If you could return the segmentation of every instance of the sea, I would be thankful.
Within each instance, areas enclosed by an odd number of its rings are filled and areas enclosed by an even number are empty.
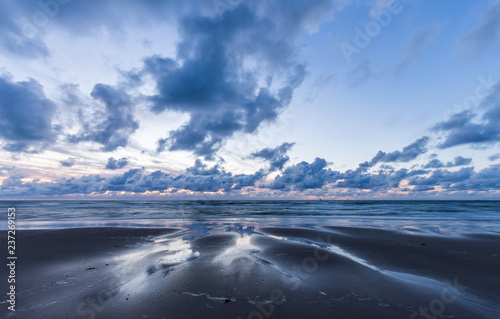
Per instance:
[[[91,227],[182,228],[192,228],[196,225],[231,225],[235,227],[250,227],[254,229],[261,227],[293,227],[316,228],[324,226],[330,226],[384,229],[416,235],[458,237],[473,234],[500,234],[500,201],[440,201],[436,200],[418,201],[354,201],[340,201],[318,200],[311,201],[293,200],[229,200],[149,201],[127,200],[15,200],[0,202],[0,229],[8,229],[8,208],[15,207],[15,229],[51,229]]]

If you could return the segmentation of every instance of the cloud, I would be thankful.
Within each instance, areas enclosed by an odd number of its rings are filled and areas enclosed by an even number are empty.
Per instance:
[[[364,60],[360,62],[359,62],[355,68],[346,74],[347,80],[352,88],[356,88],[360,86],[371,78],[373,77],[372,71],[371,68],[371,64],[368,60]]]
[[[56,29],[76,37],[92,36],[104,30],[114,35],[125,34],[127,27],[162,22],[174,25],[180,36],[175,57],[169,58],[156,55],[144,58],[143,69],[122,72],[129,81],[114,87],[102,84],[96,84],[92,93],[93,98],[105,107],[86,118],[81,112],[82,131],[69,135],[68,140],[74,143],[89,141],[101,144],[103,151],[112,151],[127,145],[129,136],[138,129],[139,123],[133,116],[133,105],[126,91],[145,83],[146,78],[155,82],[157,92],[144,98],[151,104],[151,111],[159,113],[169,109],[189,114],[189,120],[180,127],[169,131],[167,136],[158,141],[157,151],[172,150],[186,150],[209,159],[218,151],[225,141],[237,132],[254,133],[262,124],[274,122],[282,110],[288,106],[295,90],[302,82],[306,74],[306,67],[298,58],[297,39],[303,35],[304,31],[315,32],[322,21],[330,17],[333,7],[331,0],[294,1],[228,1],[221,5],[221,1],[149,2],[123,1],[117,14],[115,1],[91,1],[52,2],[48,5],[42,1],[35,3],[14,2],[5,5],[8,10],[2,10],[0,23],[6,30],[31,43],[31,47],[21,50],[37,57],[45,56],[49,54],[43,42],[45,35]],[[12,150],[24,149],[27,145],[18,143],[5,146]],[[47,19],[42,25],[33,25],[36,16],[43,16]],[[24,29],[31,29],[32,34],[25,34]],[[4,49],[10,50],[4,42]],[[33,47],[35,41],[39,49]]]
[[[75,159],[73,158],[68,158],[68,159],[60,161],[60,164],[64,167],[71,167],[75,165]]]
[[[284,143],[277,147],[272,149],[268,148],[263,149],[257,152],[252,153],[250,157],[253,158],[260,158],[264,159],[268,161],[270,166],[269,169],[270,172],[273,172],[277,170],[282,170],[284,166],[289,160],[289,156],[285,155],[288,151],[296,143]]]
[[[213,6],[202,1],[163,1],[145,2],[141,1],[123,0],[118,3],[113,0],[63,1],[53,1],[8,1],[2,2],[2,9],[0,13],[0,47],[4,51],[17,57],[32,59],[46,57],[51,54],[44,41],[45,35],[53,29],[69,32],[73,37],[89,36],[105,30],[114,35],[124,34],[126,25],[144,25],[152,22],[170,20],[177,14]],[[120,13],[116,11],[116,5],[120,5]]]
[[[343,188],[370,189],[368,190],[383,190],[393,188],[398,188],[403,180],[413,176],[425,174],[427,173],[427,171],[421,170],[412,170],[402,169],[395,171],[380,171],[377,173],[368,173],[359,168],[355,170],[349,170],[346,172],[338,175],[339,182],[336,185],[336,187]]]
[[[337,176],[338,182],[335,186],[341,188],[349,188],[360,189],[377,190],[381,191],[389,189],[399,188],[401,182],[413,176],[424,175],[429,172],[425,170],[413,170],[403,169],[395,170],[392,166],[385,164],[380,165],[379,171],[369,172],[371,168],[380,163],[408,162],[427,152],[427,145],[430,137],[424,136],[400,150],[387,153],[380,151],[370,160],[359,164],[357,169],[353,170],[349,170],[343,173],[338,172]]]
[[[320,188],[328,183],[336,180],[338,173],[326,168],[328,164],[325,159],[317,158],[311,164],[304,161],[292,166],[286,168],[281,174],[276,176],[274,180],[266,187],[276,190],[302,190]]]
[[[83,125],[83,129],[81,133],[69,136],[68,140],[73,143],[78,143],[84,141],[91,141],[103,145],[102,150],[106,152],[113,151],[120,147],[125,147],[128,142],[129,136],[139,128],[139,122],[134,118],[133,113],[134,107],[131,99],[127,93],[117,88],[103,84],[96,84],[91,93],[92,97],[103,105],[105,109],[99,108],[97,112],[93,114],[91,119],[82,119]]]
[[[437,147],[444,149],[459,145],[474,144],[493,144],[500,141],[500,84],[498,81],[492,89],[491,94],[484,99],[480,104],[479,109],[475,111],[467,110],[453,114],[448,120],[435,124],[432,131],[445,133],[445,140]],[[482,115],[478,114],[479,111],[483,112]]]
[[[190,118],[179,127],[163,127],[164,137],[158,141],[157,151],[186,150],[206,159],[213,158],[226,140],[238,133],[254,134],[266,124],[273,123],[288,105],[307,74],[307,67],[303,61],[301,38],[305,31],[314,32],[332,10],[332,0],[225,1],[155,1],[151,2],[121,1],[119,13],[114,0],[88,0],[58,5],[45,26],[33,26],[33,14],[39,11],[48,15],[38,2],[9,1],[0,13],[0,51],[24,59],[47,58],[51,53],[44,41],[52,31],[65,32],[75,37],[92,37],[98,34],[124,35],[138,25],[165,23],[175,26],[179,37],[174,56],[151,55],[143,58],[142,65],[131,71],[120,71],[125,81],[116,85],[96,84],[87,100],[81,99],[74,84],[62,89],[61,118],[56,118],[61,127],[53,125],[56,107],[36,81],[16,82],[7,76],[0,77],[0,138],[4,149],[13,152],[38,152],[53,144],[64,130],[72,143],[93,142],[106,152],[126,147],[140,123],[134,115],[137,102],[146,103],[154,113],[174,111],[186,114]],[[264,190],[291,191],[303,194],[323,193],[333,189],[352,191],[402,189],[407,181],[416,192],[430,191],[440,188],[450,191],[472,189],[481,191],[498,188],[498,179],[489,175],[498,173],[498,166],[492,166],[476,173],[471,166],[471,159],[458,156],[447,163],[434,158],[421,169],[402,169],[385,164],[410,162],[427,152],[429,138],[425,136],[400,150],[387,153],[380,151],[371,160],[361,163],[357,169],[341,172],[330,169],[324,159],[290,165],[287,153],[294,143],[287,143],[253,153],[250,157],[264,159],[268,166],[252,174],[234,175],[224,169],[221,163],[208,165],[199,158],[185,173],[179,174],[132,169],[112,177],[95,175],[44,182],[37,180],[26,182],[25,176],[3,169],[2,177],[10,175],[2,184],[2,195],[17,194],[103,194],[108,191],[126,191],[144,193],[149,191],[172,192],[183,190],[202,193],[222,190],[233,193],[246,187],[255,187],[256,192]],[[500,140],[500,91],[498,83],[495,91],[476,109],[455,114],[445,121],[436,124],[433,130],[443,136],[440,149],[460,145],[492,145]],[[499,27],[498,18],[499,4],[494,4],[481,19],[480,24],[460,40],[461,49],[474,48],[483,49],[497,40]],[[444,24],[433,24],[415,30],[408,44],[398,72],[420,58],[442,31]],[[358,86],[374,76],[373,65],[363,60],[345,79],[353,86]],[[311,98],[336,78],[324,74],[311,87]],[[125,168],[129,159],[109,157],[106,169]],[[60,162],[63,167],[72,167],[76,159],[69,158]],[[74,116],[79,118],[76,124],[63,121]],[[379,8],[387,5],[388,1],[376,1]],[[263,179],[274,171],[272,180]]]
[[[498,141],[500,138],[500,132],[498,128],[488,124],[489,123],[474,123],[473,120],[477,115],[469,111],[464,111],[453,115],[446,121],[438,123],[433,127],[433,131],[444,132],[448,133],[444,142],[439,145],[439,148],[444,149],[459,145],[470,144],[492,143]]]
[[[193,151],[196,155],[211,158],[216,153],[226,140],[237,132],[253,133],[264,123],[272,123],[290,102],[294,91],[302,82],[306,73],[305,65],[298,61],[295,40],[305,28],[311,28],[329,12],[331,5],[330,1],[317,0],[306,2],[295,1],[272,4],[264,1],[246,2],[230,8],[218,16],[203,16],[196,14],[185,16],[177,27],[182,39],[177,48],[177,55],[175,59],[156,56],[149,57],[144,60],[143,76],[152,76],[156,84],[157,93],[148,97],[152,111],[158,113],[168,110],[180,111],[189,114],[190,120],[177,129],[171,130],[168,136],[158,141],[157,152],[181,150]],[[257,63],[256,67],[247,67]],[[265,84],[260,83],[265,78]]]
[[[490,192],[500,189],[500,164],[490,166],[477,172],[471,167],[464,167],[455,171],[440,168],[431,170],[419,169],[398,169],[387,168],[374,172],[367,172],[361,165],[355,170],[349,170],[343,173],[329,169],[324,159],[316,158],[312,163],[302,162],[288,167],[270,182],[263,182],[266,173],[263,169],[251,174],[232,175],[217,165],[210,167],[198,160],[195,165],[182,174],[171,174],[160,171],[148,173],[143,169],[132,169],[118,175],[106,178],[96,175],[90,175],[77,178],[64,178],[49,182],[43,182],[37,179],[24,182],[22,174],[13,174],[4,180],[0,188],[1,197],[20,197],[45,196],[54,197],[75,194],[86,195],[107,194],[107,192],[132,192],[138,194],[144,194],[148,192],[158,192],[162,194],[172,194],[189,191],[191,195],[223,191],[226,195],[247,194],[258,189],[266,189],[282,193],[308,194],[314,196],[327,196],[333,192],[346,195],[362,191],[366,195],[372,194],[381,195],[390,191],[403,192],[416,195],[421,193],[439,191],[441,195],[451,194],[458,191]],[[451,163],[461,163],[460,159]],[[245,188],[245,193],[239,192]],[[368,194],[367,190],[375,192]]]
[[[490,7],[484,14],[480,16],[479,21],[480,21],[478,26],[471,30],[465,35],[459,39],[458,46],[462,51],[468,54],[478,54],[482,52],[487,48],[494,45],[498,40],[500,29],[500,2],[497,2]]]
[[[194,166],[186,169],[186,172],[193,175],[198,176],[204,176],[217,175],[221,173],[219,169],[219,165],[215,165],[211,168],[207,168],[207,165],[203,163],[202,162],[201,160],[197,159],[195,162]]]
[[[49,56],[49,51],[42,39],[39,29],[34,25],[29,16],[23,7],[23,3],[19,1],[7,1],[2,3],[2,9],[0,12],[0,31],[0,49],[9,54],[17,57],[30,59],[41,58]],[[34,5],[30,1],[29,5]],[[26,6],[28,3],[24,3]]]
[[[310,87],[310,90],[305,100],[305,102],[312,102],[316,99],[317,95],[327,87],[333,83],[336,84],[337,80],[337,78],[335,74],[329,74],[329,75],[322,73],[314,82]]]
[[[416,175],[424,174],[428,171],[422,170],[414,170],[410,171],[406,169],[402,169],[395,171],[393,167],[386,164],[381,164],[379,173],[367,173],[371,168],[380,163],[408,162],[427,152],[427,145],[429,141],[429,137],[425,136],[406,146],[401,152],[399,150],[387,153],[380,151],[370,160],[359,164],[358,168],[354,170],[349,170],[344,173],[338,173],[338,179],[341,180],[336,186],[345,188],[376,189],[384,189],[397,187],[402,180],[408,177]],[[436,160],[432,164],[442,163]]]
[[[401,152],[399,150],[387,153],[380,151],[370,160],[359,164],[358,168],[354,170],[349,170],[343,173],[338,173],[338,182],[335,186],[341,188],[348,188],[374,190],[382,191],[389,189],[399,188],[402,181],[414,176],[423,175],[429,173],[425,170],[413,170],[403,169],[395,170],[392,166],[385,164],[380,165],[379,171],[369,172],[369,170],[379,163],[408,162],[427,152],[426,146],[429,141],[429,137],[425,136],[406,146]]]
[[[396,74],[400,74],[406,67],[414,61],[420,58],[420,57],[430,44],[437,38],[439,34],[443,29],[444,25],[440,23],[435,23],[425,27],[416,28],[413,33],[412,37],[406,48],[404,56],[404,60],[397,66],[396,70]]]
[[[437,159],[433,159],[429,161],[425,166],[424,164],[424,168],[428,169],[431,168],[436,168],[453,167],[464,166],[468,165],[472,162],[472,158],[465,158],[461,156],[454,157],[454,161],[450,161],[445,164],[439,160]]]
[[[18,169],[14,166],[9,167],[7,166],[2,166],[4,167],[0,167],[0,176],[4,176],[15,175],[15,174]]]
[[[495,161],[499,159],[500,159],[500,153],[497,153],[493,155],[488,157],[489,160],[491,161]]]
[[[446,166],[449,167],[465,166],[471,164],[472,160],[471,158],[465,158],[461,156],[456,156],[458,157],[455,157],[453,162],[448,162]]]
[[[427,164],[423,166],[425,169],[434,168],[442,168],[446,165],[443,162],[437,159],[431,159]]]
[[[433,190],[437,186],[444,188],[450,188],[451,184],[461,182],[465,180],[470,179],[474,172],[472,167],[468,167],[466,168],[462,168],[457,171],[441,170],[441,169],[433,171],[430,176],[422,177],[417,177],[410,179],[408,185],[419,186],[426,186],[425,188],[421,188],[416,190]]]
[[[475,191],[479,191],[500,190],[500,165],[496,164],[483,169],[480,171],[474,174],[468,179],[464,179],[454,184],[450,189],[456,190]]]
[[[105,169],[116,170],[116,169],[120,169],[124,167],[129,163],[128,158],[124,157],[123,157],[119,159],[115,159],[114,157],[110,157],[105,167]]]
[[[392,162],[408,162],[427,152],[427,148],[426,147],[430,139],[426,136],[425,136],[405,147],[404,147],[402,151],[397,150],[389,153],[379,151],[371,161],[360,164],[367,167],[371,167],[379,162],[383,162],[387,163]]]
[[[186,190],[194,192],[216,192],[220,190],[228,192],[236,191],[248,186],[252,186],[265,175],[262,171],[250,174],[233,175],[222,170],[213,171],[209,174],[205,172],[200,174],[191,170],[183,174],[174,175],[160,171],[156,171],[148,174],[142,169],[131,169],[122,174],[106,178],[96,175],[90,175],[77,178],[64,178],[49,182],[42,182],[38,180],[23,182],[21,176],[11,176],[4,180],[0,188],[2,195],[7,196],[58,196],[72,194],[103,194],[109,191],[142,193],[156,191],[163,193],[169,192],[174,193],[180,190]],[[205,167],[198,162],[197,167]]]
[[[5,196],[25,196],[29,197],[34,196],[56,196],[72,194],[88,194],[100,191],[101,186],[104,179],[97,175],[90,175],[78,178],[60,179],[53,182],[42,182],[38,179],[28,182],[23,182],[21,176],[11,176],[3,181],[2,185],[0,188]]]
[[[482,192],[500,189],[500,165],[496,164],[485,168],[477,172],[475,172],[473,167],[465,167],[456,171],[442,170],[434,170],[431,175],[424,177],[416,177],[410,180],[409,181],[409,185],[419,186],[415,190],[433,190],[439,187],[444,190],[453,191],[461,190]]]
[[[386,154],[385,152],[379,151],[370,161],[366,161],[362,163],[359,164],[358,170],[364,172],[366,171],[380,162],[380,161]]]
[[[29,79],[29,81],[15,82],[8,76],[0,76],[0,137],[7,143],[2,147],[6,150],[12,152],[20,152],[35,153],[44,149],[56,140],[56,133],[52,125],[52,118],[56,109],[56,105],[50,100],[46,98],[41,85],[35,79]]]
[[[170,188],[174,188],[174,191],[181,190],[187,190],[195,192],[215,192],[222,190],[229,192],[240,189],[246,186],[253,186],[257,180],[261,178],[260,172],[250,175],[233,175],[222,170],[216,174],[208,175],[194,175],[190,173],[175,175],[158,171],[148,174],[144,174],[143,170],[135,169],[124,173],[124,174],[105,180],[100,192],[113,191],[126,191],[142,193],[149,191],[155,191],[164,192]]]

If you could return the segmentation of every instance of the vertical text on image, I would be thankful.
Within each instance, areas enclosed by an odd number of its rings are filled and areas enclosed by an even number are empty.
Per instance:
[[[15,237],[16,225],[15,220],[16,216],[14,207],[9,207],[7,214],[8,220],[7,243],[8,247],[7,266],[9,269],[7,282],[9,284],[7,296],[7,302],[11,305],[7,308],[12,311],[15,311],[16,301],[16,289],[15,285],[16,279],[16,261],[17,257],[15,252],[16,248],[16,242]]]

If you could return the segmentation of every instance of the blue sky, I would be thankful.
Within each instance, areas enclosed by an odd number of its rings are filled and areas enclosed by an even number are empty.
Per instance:
[[[0,17],[0,197],[4,198],[156,198],[161,199],[206,198],[455,199],[498,199],[500,194],[500,61],[500,1],[373,0],[255,1],[233,0],[197,1],[80,1],[75,0],[3,1]]]

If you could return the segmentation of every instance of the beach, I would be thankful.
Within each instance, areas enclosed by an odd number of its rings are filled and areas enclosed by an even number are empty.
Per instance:
[[[319,225],[308,227],[251,226],[244,223],[215,223],[202,221],[164,228],[138,228],[112,227],[17,230],[16,312],[7,311],[5,302],[0,316],[6,318],[498,318],[500,314],[500,236],[493,234],[472,234],[448,237],[381,229]],[[2,231],[2,238],[6,238],[6,231]]]

